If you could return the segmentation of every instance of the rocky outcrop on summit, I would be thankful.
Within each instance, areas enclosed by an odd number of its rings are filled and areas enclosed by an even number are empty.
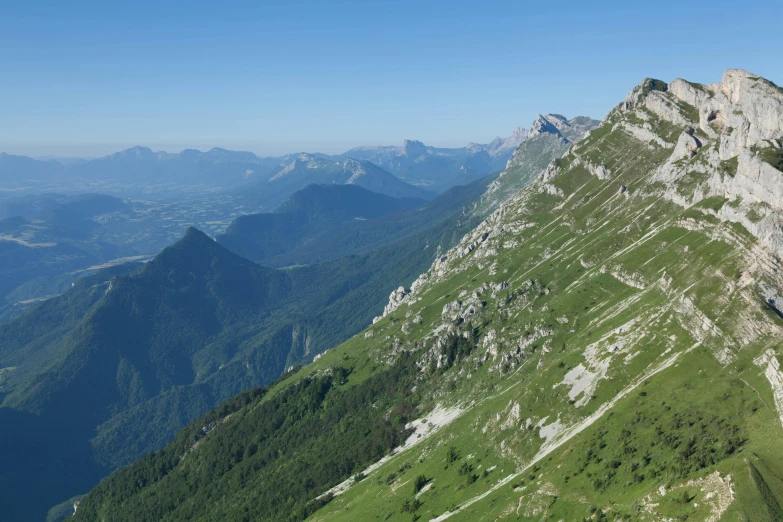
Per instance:
[[[676,145],[671,157],[671,161],[678,161],[684,159],[691,159],[696,155],[697,151],[703,144],[694,135],[694,130],[690,128],[681,134]]]
[[[716,212],[717,218],[741,224],[777,255],[783,255],[783,220],[780,213],[783,208],[783,127],[783,89],[767,80],[743,70],[731,69],[724,72],[721,82],[704,85],[677,79],[668,84],[658,80],[648,79],[633,89],[622,103],[608,115],[606,121],[655,150],[672,149],[669,157],[654,173],[652,181],[662,183],[661,195],[682,206],[690,206],[711,197],[724,198],[729,201]],[[601,177],[603,173],[588,166],[588,170]]]
[[[426,146],[420,141],[414,140],[408,140],[404,140],[404,141],[401,153],[403,155],[413,157],[417,157],[426,154],[427,150]]]
[[[557,135],[561,134],[559,128],[551,121],[542,115],[539,115],[534,121],[531,126],[529,135],[531,136],[539,135],[543,133],[548,133]],[[553,120],[559,123],[563,123],[558,119],[553,118]]]
[[[531,125],[531,129],[527,135],[528,140],[529,139],[542,134],[549,134],[562,137],[566,141],[570,143],[575,143],[584,137],[586,133],[598,126],[601,122],[588,117],[577,117],[570,120],[560,114],[550,114],[544,115],[539,115]]]

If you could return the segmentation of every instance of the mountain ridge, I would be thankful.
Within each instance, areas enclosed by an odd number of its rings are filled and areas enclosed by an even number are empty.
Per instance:
[[[488,144],[479,144],[471,143],[461,148],[442,148],[427,146],[419,141],[406,139],[401,147],[389,146],[363,147],[355,148],[345,152],[343,156],[365,159],[379,165],[413,184],[431,188],[437,192],[441,192],[448,187],[455,172],[459,172],[460,183],[466,183],[492,172],[504,170],[513,156],[514,152],[527,140],[543,134],[559,136],[569,142],[576,142],[588,131],[600,123],[587,117],[578,117],[568,120],[564,116],[550,114],[537,116],[529,130],[518,126],[508,138],[496,138]],[[550,123],[550,119],[558,124]]]
[[[169,520],[206,520],[229,517],[300,520],[496,520],[500,517],[527,520],[778,520],[783,503],[783,465],[778,448],[783,426],[779,338],[783,329],[779,316],[767,307],[768,289],[783,289],[775,243],[746,229],[740,221],[754,222],[755,199],[711,195],[712,183],[753,196],[761,186],[774,195],[783,177],[742,178],[741,163],[773,160],[771,137],[783,122],[783,92],[747,73],[728,71],[721,83],[694,106],[677,95],[679,82],[644,81],[588,136],[574,145],[533,183],[506,202],[434,263],[415,283],[393,294],[385,316],[366,330],[270,388],[236,400],[189,427],[164,450],[110,477],[80,501],[75,520],[89,520],[111,513],[130,519],[165,513]],[[287,403],[291,433],[301,433],[313,418],[324,421],[297,446],[270,428],[263,417]],[[362,438],[354,422],[388,434],[375,454],[351,452]],[[741,107],[747,125],[728,127],[712,109],[719,108],[726,119]],[[769,195],[760,220],[781,216]],[[295,478],[297,484],[286,502],[275,491]],[[405,383],[380,395],[375,390],[389,381]],[[197,429],[211,421],[216,427],[203,437]],[[301,467],[301,455],[318,465]],[[684,176],[657,179],[674,171]],[[313,415],[298,416],[309,405]]]

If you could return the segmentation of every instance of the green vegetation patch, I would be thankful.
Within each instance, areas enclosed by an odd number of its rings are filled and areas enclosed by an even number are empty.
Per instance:
[[[783,521],[783,508],[778,500],[780,493],[781,480],[775,476],[776,482],[773,486],[778,491],[777,495],[751,460],[748,460],[747,463],[749,472],[763,503],[763,507],[769,516],[769,520],[774,522]]]
[[[754,147],[751,149],[763,160],[778,170],[783,171],[783,148],[771,147],[758,148]]]
[[[642,88],[642,94],[645,96],[653,91],[657,91],[666,92],[668,89],[668,84],[665,82],[660,80],[647,78],[644,82]]]
[[[677,190],[681,195],[688,196],[693,196],[697,187],[706,182],[710,178],[710,174],[696,171],[690,171],[683,175],[677,183]]]
[[[693,122],[697,123],[700,121],[700,117],[698,109],[694,106],[688,103],[678,99],[675,102],[677,106],[683,115],[688,119]]]
[[[729,176],[734,177],[736,176],[738,169],[738,156],[733,157],[720,163],[719,167],[722,173]]]
[[[704,208],[713,210],[716,212],[718,212],[728,200],[726,198],[718,196],[714,196],[705,199],[699,202],[696,207]]]

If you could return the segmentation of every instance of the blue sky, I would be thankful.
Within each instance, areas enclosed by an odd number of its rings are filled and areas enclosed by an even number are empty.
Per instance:
[[[538,113],[552,112],[601,118],[647,75],[669,81],[677,76],[704,83],[718,81],[723,70],[739,66],[783,84],[783,1],[573,2],[352,1],[222,2],[37,2],[0,2],[0,151],[29,155],[97,156],[139,144],[170,151],[218,146],[270,155],[299,151],[339,152],[356,145],[397,144],[407,137],[438,146],[457,146],[508,135],[515,126],[527,126]]]

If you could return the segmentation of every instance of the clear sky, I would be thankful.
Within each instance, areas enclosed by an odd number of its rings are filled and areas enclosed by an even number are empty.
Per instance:
[[[538,113],[552,112],[601,118],[645,77],[650,76],[669,81],[679,76],[703,83],[718,81],[726,68],[745,68],[783,85],[783,2],[777,1],[558,1],[264,1],[156,2],[58,1],[0,1],[0,151],[37,156],[98,156],[138,144],[170,151],[217,146],[271,155],[297,151],[339,152],[356,145],[397,144],[407,137],[438,146],[457,146],[509,135],[515,126],[528,126]]]

